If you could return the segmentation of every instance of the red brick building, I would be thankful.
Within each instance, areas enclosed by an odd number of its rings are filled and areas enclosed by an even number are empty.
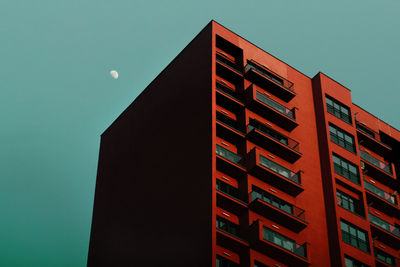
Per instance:
[[[88,261],[88,266],[216,266],[220,267],[309,266],[399,266],[400,232],[399,191],[400,132],[351,102],[351,91],[321,72],[311,78],[271,55],[212,20],[195,38],[154,80],[102,135]]]

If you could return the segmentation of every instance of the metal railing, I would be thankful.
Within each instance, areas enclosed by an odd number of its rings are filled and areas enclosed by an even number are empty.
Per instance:
[[[236,91],[230,87],[226,84],[222,83],[221,81],[217,80],[216,83],[216,89],[221,92],[228,94],[229,96],[233,98],[239,102],[241,102],[241,101],[238,97]]]
[[[400,229],[397,227],[376,216],[370,213],[369,212],[369,217],[371,222],[375,225],[397,236],[398,237],[400,237]]]
[[[247,65],[245,67],[246,73],[250,70],[252,70],[263,76],[269,80],[281,85],[290,91],[294,92],[293,87],[293,83],[284,78],[266,67],[258,63],[253,60],[249,61],[247,61]]]
[[[217,228],[218,229],[235,237],[241,240],[245,241],[245,239],[241,237],[240,232],[240,226],[234,223],[219,216],[217,216],[216,226]]]
[[[352,142],[349,141],[342,137],[341,137],[337,134],[333,132],[330,132],[330,135],[331,141],[340,146],[352,152],[355,152],[356,150],[354,142],[354,139],[352,139]],[[351,136],[350,138],[352,138]]]
[[[241,133],[243,133],[240,129],[239,123],[235,120],[231,118],[226,116],[219,112],[216,112],[216,120],[221,123],[230,128]]]
[[[286,178],[296,183],[297,184],[301,185],[299,172],[297,173],[295,173],[284,167],[276,163],[261,155],[260,156],[259,161],[262,166]]]
[[[391,175],[393,174],[391,166],[379,160],[368,153],[360,149],[360,157],[370,163],[382,170]]]
[[[275,244],[276,245],[297,255],[303,258],[307,259],[307,251],[306,242],[302,245],[297,244],[295,241],[288,238],[266,227],[263,227],[263,239]]]
[[[253,190],[249,195],[249,202],[251,202],[257,199],[259,199],[263,202],[273,206],[284,212],[301,220],[305,222],[305,210],[302,209],[283,200],[271,194],[260,189],[253,189]]]
[[[264,134],[268,136],[282,144],[295,150],[299,153],[299,143],[296,141],[290,138],[279,133],[273,129],[258,121],[251,118],[250,123],[247,127],[247,133],[249,133],[255,129],[259,130],[260,131]]]
[[[216,154],[226,159],[231,162],[243,167],[243,165],[241,164],[242,158],[243,157],[219,145],[216,145]]]
[[[382,142],[381,138],[379,133],[366,126],[366,125],[358,121],[356,121],[356,127],[359,131],[363,133],[380,143],[388,147],[390,147],[389,145]]]
[[[397,206],[397,203],[396,196],[386,192],[383,190],[370,183],[365,180],[364,179],[364,184],[366,189],[376,195],[388,202],[392,204]]]
[[[216,187],[217,191],[221,192],[225,194],[242,203],[247,205],[247,203],[240,199],[240,194],[239,189],[236,188],[222,181],[217,179],[216,182]]]
[[[217,51],[216,54],[216,60],[224,65],[228,66],[228,67],[232,68],[240,73],[244,72],[243,71],[241,67],[235,62],[228,58],[224,55],[221,53]]]
[[[258,91],[256,91],[256,99],[260,101],[270,107],[282,114],[294,120],[295,120],[295,115],[294,108],[291,110],[280,104],[267,96],[263,94]],[[251,87],[254,85],[250,85]],[[250,90],[252,89],[250,88],[249,88]]]

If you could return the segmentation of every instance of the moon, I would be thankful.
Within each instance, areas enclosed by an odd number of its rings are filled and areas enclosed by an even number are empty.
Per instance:
[[[119,75],[117,71],[116,70],[112,70],[111,69],[110,74],[112,77],[112,78],[117,79],[118,79]]]

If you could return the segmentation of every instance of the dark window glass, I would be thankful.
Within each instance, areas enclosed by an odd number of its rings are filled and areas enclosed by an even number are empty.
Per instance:
[[[235,237],[239,237],[240,231],[239,225],[236,224],[219,216],[217,216],[217,228],[225,232],[235,236]]]
[[[236,188],[232,186],[217,179],[216,182],[216,189],[229,195],[235,198],[239,199],[239,190]]]
[[[395,266],[395,258],[387,253],[379,249],[375,248],[375,257],[380,260],[386,263],[391,266]]]
[[[365,252],[369,252],[369,248],[368,237],[367,232],[353,225],[342,220],[341,221],[341,226],[342,236],[343,242],[344,242],[353,246]]]
[[[216,120],[225,125],[237,131],[241,132],[241,128],[239,123],[235,120],[231,118],[226,116],[219,112],[216,112]]]
[[[342,104],[336,100],[328,96],[326,96],[327,111],[333,115],[341,119],[346,122],[351,124],[352,123],[350,109],[346,106]]]
[[[282,135],[278,132],[274,130],[262,123],[254,119],[250,119],[249,124],[250,122],[249,128],[250,126],[250,131],[255,128],[259,130],[265,134],[276,140],[281,143],[285,145],[288,145],[288,138]]]
[[[347,194],[339,190],[337,190],[337,197],[338,205],[353,213],[354,213],[360,216],[364,216],[363,213],[362,205],[361,201],[355,198],[354,198]]]
[[[345,267],[369,267],[369,265],[367,265],[350,257],[346,255],[345,256]]]
[[[334,154],[333,153],[334,172],[346,178],[355,183],[360,184],[360,180],[358,168],[357,166],[342,158]]]
[[[219,255],[217,255],[217,267],[239,267],[239,264],[237,264]]]
[[[270,204],[288,213],[293,215],[293,205],[292,205],[285,201],[261,189],[257,187],[253,186],[252,189],[252,200],[254,200],[258,198],[264,201],[265,202]]]
[[[331,141],[348,150],[354,153],[355,153],[355,146],[354,137],[337,127],[330,124],[329,127]]]
[[[284,236],[268,228],[264,227],[263,228],[263,236],[264,240],[266,240],[275,244],[281,247],[294,253],[299,256],[304,257],[302,258],[307,258],[307,254],[306,247],[305,245],[298,245],[295,241]]]

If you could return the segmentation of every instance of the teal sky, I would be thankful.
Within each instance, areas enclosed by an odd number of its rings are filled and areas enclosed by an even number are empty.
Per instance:
[[[212,18],[311,77],[320,70],[352,90],[353,101],[395,127],[400,128],[398,101],[400,94],[400,33],[400,2],[396,0],[338,0],[334,1],[300,0],[248,0],[244,1],[226,0],[203,1],[149,0],[63,0],[1,0],[0,5],[0,266],[86,266],[100,136],[106,128]],[[110,69],[117,69],[121,77],[116,81],[109,76]]]

